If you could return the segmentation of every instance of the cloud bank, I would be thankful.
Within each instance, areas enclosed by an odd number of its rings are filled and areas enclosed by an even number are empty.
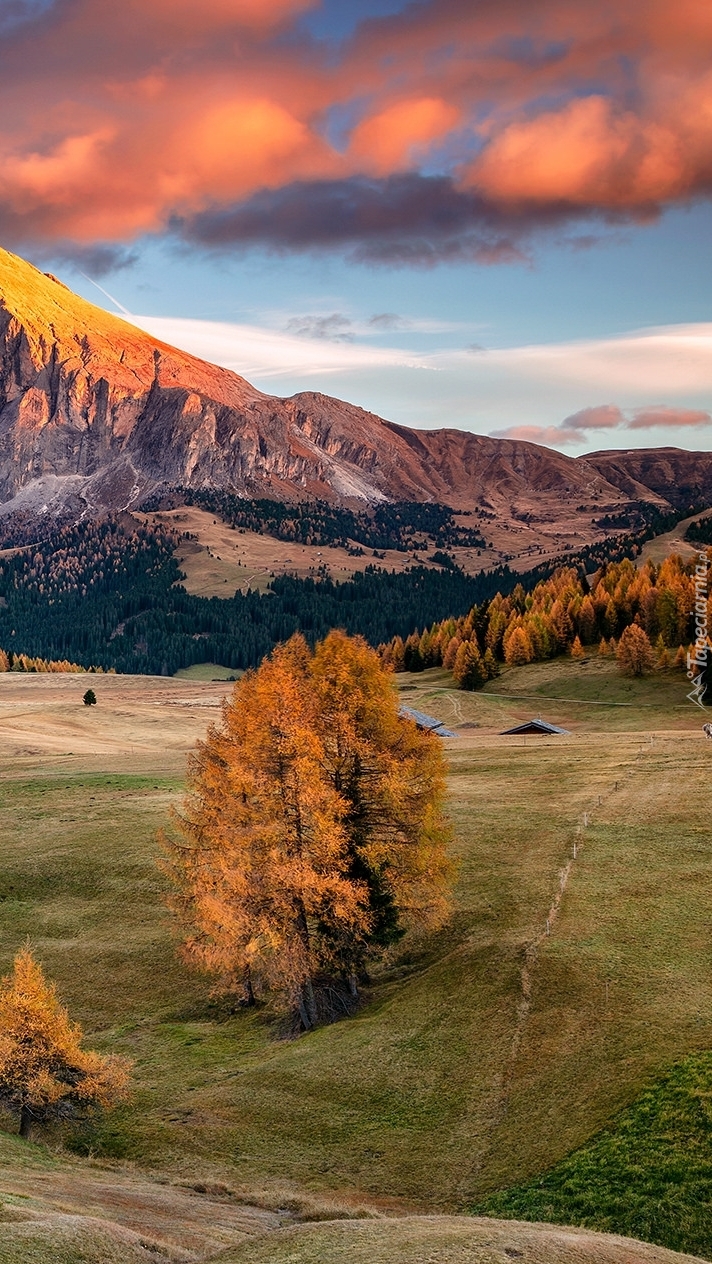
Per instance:
[[[0,233],[7,244],[79,251],[125,246],[144,234],[170,231],[208,248],[340,249],[367,261],[412,264],[470,257],[487,263],[522,257],[534,232],[599,220],[646,220],[667,206],[709,196],[712,186],[712,7],[697,0],[479,0],[422,0],[389,17],[366,19],[340,44],[309,34],[301,20],[317,0],[124,0],[120,6],[96,0],[7,0],[0,8]]]
[[[385,339],[394,331],[407,343],[408,337],[395,313],[360,320],[339,312],[279,317],[279,327],[140,316],[128,318],[162,340],[238,372],[269,393],[287,395],[303,390],[319,390],[346,398],[390,420],[422,428],[457,427],[582,453],[593,448],[668,444],[707,449],[712,442],[712,323],[636,331],[619,337],[472,351],[459,347],[426,352],[409,346],[373,345],[374,329]],[[599,398],[612,384],[616,401],[575,408],[580,398]],[[453,328],[448,336],[464,338],[465,330]]]
[[[568,417],[557,426],[515,425],[492,432],[495,437],[524,440],[556,447],[579,444],[600,430],[613,431],[622,431],[646,431],[659,428],[671,433],[693,427],[710,427],[712,423],[712,414],[704,409],[677,408],[666,405],[650,405],[631,410],[627,413],[616,405],[606,404],[582,410]]]

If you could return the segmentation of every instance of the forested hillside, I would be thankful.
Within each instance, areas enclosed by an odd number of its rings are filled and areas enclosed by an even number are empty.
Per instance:
[[[382,658],[396,670],[419,671],[426,667],[442,665],[452,670],[461,688],[476,689],[498,673],[500,662],[516,666],[570,652],[576,657],[584,653],[584,646],[596,646],[602,654],[615,653],[617,638],[633,624],[638,625],[645,635],[651,665],[655,660],[663,668],[675,664],[686,671],[688,647],[696,640],[695,615],[697,600],[695,577],[696,558],[687,563],[674,555],[658,566],[649,560],[640,570],[629,559],[604,564],[589,581],[573,567],[563,567],[528,590],[520,582],[507,595],[500,591],[488,604],[473,608],[465,617],[451,618],[412,633],[405,641],[398,636],[382,648]],[[712,599],[708,603],[708,623],[712,617]]]
[[[154,497],[143,506],[146,511],[175,503],[185,503],[214,513],[231,526],[270,535],[286,541],[310,545],[351,547],[355,544],[378,550],[391,549],[404,552],[427,548],[429,543],[438,548],[457,546],[486,549],[486,543],[476,525],[459,526],[451,507],[435,503],[403,502],[379,504],[366,510],[356,511],[321,501],[285,503],[269,499],[249,500],[232,493],[211,489],[178,489],[175,493]],[[473,513],[457,515],[481,520],[493,516],[479,509]],[[417,536],[427,536],[427,542],[415,540]]]
[[[496,661],[524,662],[566,651],[578,635],[583,644],[616,636],[636,617],[664,649],[691,641],[694,588],[688,568],[671,561],[657,569],[649,565],[640,572],[624,556],[637,547],[630,535],[584,550],[553,577],[551,564],[518,576],[507,565],[470,577],[442,553],[443,569],[421,566],[396,574],[371,565],[346,582],[335,582],[325,573],[315,578],[275,577],[268,593],[238,592],[228,599],[192,596],[184,589],[175,551],[181,537],[165,525],[140,525],[125,515],[61,528],[43,542],[0,559],[0,646],[7,654],[133,673],[169,674],[198,662],[215,662],[237,670],[258,664],[274,645],[300,629],[312,643],[336,627],[362,635],[373,645],[390,643],[389,657],[394,666],[453,665],[457,649],[466,641],[470,677],[477,685],[481,672],[477,657],[488,658],[484,678],[496,670]],[[413,518],[393,505],[378,521],[390,546],[408,547]],[[423,511],[422,530],[429,530],[446,545],[456,527],[441,507],[416,506]],[[281,518],[282,505],[275,510],[275,530],[317,530],[315,511]],[[325,536],[339,525],[327,506],[322,519]],[[592,593],[584,576],[596,569]]]
[[[179,537],[164,527],[140,527],[127,520],[108,519],[64,528],[34,548],[3,558],[0,567],[0,646],[11,652],[56,659],[70,658],[81,665],[134,673],[169,674],[197,662],[213,661],[238,670],[258,663],[274,645],[301,629],[312,642],[336,627],[363,634],[373,645],[410,630],[425,619],[430,622],[452,611],[459,614],[516,584],[519,578],[503,566],[486,575],[470,577],[456,569],[432,570],[420,567],[398,575],[371,568],[342,584],[325,577],[315,580],[277,577],[268,595],[251,592],[224,599],[190,596],[180,584],[182,577],[173,552]]]

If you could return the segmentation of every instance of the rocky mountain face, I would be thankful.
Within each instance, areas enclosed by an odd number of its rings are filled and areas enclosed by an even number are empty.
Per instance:
[[[504,522],[560,524],[564,533],[591,536],[594,516],[624,508],[632,500],[647,500],[665,506],[691,502],[701,488],[712,488],[712,454],[669,450],[603,453],[576,460],[530,443],[493,439],[455,430],[418,431],[392,424],[353,405],[309,391],[284,399],[263,394],[239,376],[176,350],[73,294],[60,282],[10,254],[0,251],[0,515],[15,510],[86,514],[135,507],[161,487],[225,488],[247,496],[268,496],[283,500],[314,498],[349,504],[387,500],[440,501],[463,511],[479,507]]]

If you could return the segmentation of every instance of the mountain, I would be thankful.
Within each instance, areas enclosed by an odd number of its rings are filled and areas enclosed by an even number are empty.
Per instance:
[[[594,520],[602,514],[620,513],[633,501],[649,501],[663,508],[683,507],[712,485],[712,454],[676,450],[603,453],[575,459],[535,444],[488,438],[457,430],[418,431],[390,423],[353,405],[310,391],[284,399],[264,394],[240,376],[165,345],[124,320],[84,301],[56,279],[6,251],[0,251],[0,513],[99,514],[108,509],[135,508],[157,489],[171,487],[228,489],[249,497],[267,496],[281,500],[316,498],[343,504],[397,500],[439,501],[462,511],[480,508],[502,526],[510,549],[521,534],[546,528],[557,542],[569,536],[580,544],[601,534]]]

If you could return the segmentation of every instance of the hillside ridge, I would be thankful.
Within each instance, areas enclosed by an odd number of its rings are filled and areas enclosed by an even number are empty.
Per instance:
[[[551,525],[580,545],[605,535],[595,519],[644,501],[662,508],[695,506],[712,482],[712,454],[669,449],[597,453],[576,459],[532,443],[492,438],[454,429],[414,430],[383,419],[355,405],[310,390],[285,398],[267,395],[235,373],[179,351],[74,294],[63,283],[6,251],[0,251],[0,515],[19,510],[59,516],[97,516],[109,510],[134,508],[161,487],[212,488],[285,501],[319,499],[338,504],[375,504],[385,501],[436,501],[460,510],[479,509],[508,524],[514,536],[536,536]]]

